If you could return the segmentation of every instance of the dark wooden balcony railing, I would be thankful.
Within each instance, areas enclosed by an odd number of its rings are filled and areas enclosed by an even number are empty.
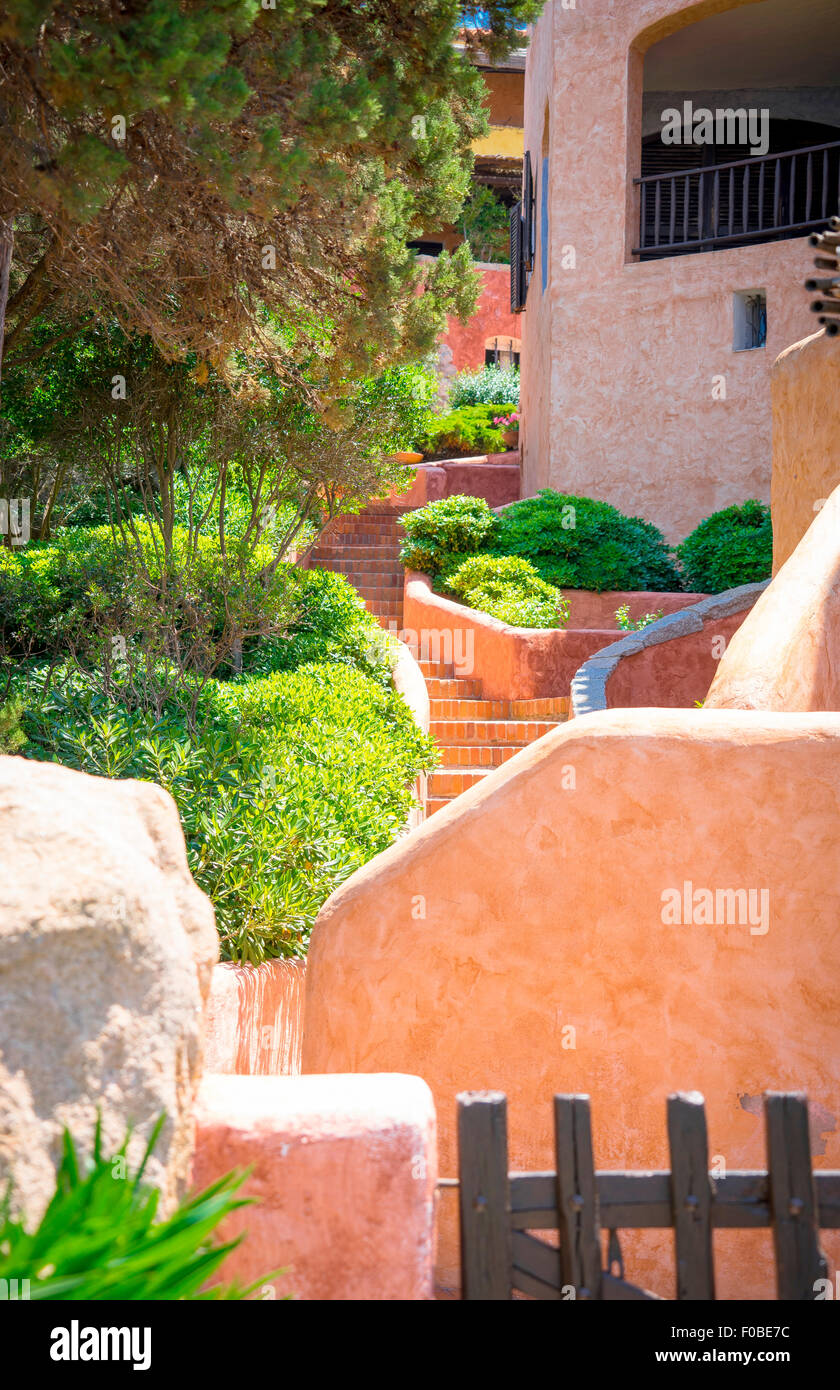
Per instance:
[[[640,241],[633,253],[647,259],[803,235],[822,225],[840,209],[840,141],[692,170],[652,175],[636,179],[641,194]]]

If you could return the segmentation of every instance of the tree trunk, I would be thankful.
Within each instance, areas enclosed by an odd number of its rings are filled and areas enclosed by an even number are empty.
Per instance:
[[[14,240],[14,226],[13,217],[0,217],[0,383],[2,379],[2,361],[6,311],[9,293],[10,272]]]

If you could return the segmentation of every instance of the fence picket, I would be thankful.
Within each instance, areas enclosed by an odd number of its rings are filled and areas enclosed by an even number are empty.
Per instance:
[[[458,1127],[462,1294],[464,1300],[500,1301],[511,1299],[512,1277],[512,1236],[509,1198],[506,1097],[499,1092],[469,1092],[458,1095]]]
[[[815,1281],[825,1277],[826,1263],[819,1246],[818,1213],[811,1159],[807,1099],[801,1094],[767,1093],[765,1097],[765,1118],[772,1219],[776,1257],[778,1298],[786,1300],[806,1301],[815,1299]]]
[[[697,1092],[669,1096],[667,1106],[667,1122],[671,1164],[671,1194],[676,1253],[676,1283],[678,1300],[715,1300],[711,1217],[712,1193],[708,1170],[708,1144],[704,1100]]]

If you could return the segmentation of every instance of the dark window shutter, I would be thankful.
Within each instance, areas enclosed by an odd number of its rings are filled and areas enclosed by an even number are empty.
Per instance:
[[[516,203],[510,213],[510,300],[511,312],[520,313],[524,307],[525,272],[523,258],[523,228],[521,203]]]
[[[533,271],[536,245],[535,207],[535,193],[530,153],[526,151],[524,157],[522,207],[523,235],[522,234],[524,268],[529,273]]]

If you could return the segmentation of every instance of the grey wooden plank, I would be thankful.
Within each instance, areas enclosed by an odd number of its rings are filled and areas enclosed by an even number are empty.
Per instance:
[[[712,1190],[708,1169],[708,1143],[704,1099],[698,1092],[672,1094],[667,1101],[667,1122],[671,1168],[671,1191],[676,1261],[676,1298],[681,1301],[706,1301],[715,1299],[712,1235]]]
[[[560,1240],[560,1285],[573,1285],[579,1298],[601,1299],[602,1265],[598,1189],[595,1177],[591,1131],[590,1103],[588,1096],[558,1095],[554,1097],[558,1229]]]
[[[512,1241],[513,1270],[527,1274],[558,1290],[561,1288],[557,1248],[521,1231],[514,1231]]]
[[[459,1198],[461,1249],[462,1299],[470,1301],[498,1301],[510,1299],[512,1284],[512,1247],[509,1205],[507,1152],[506,1097],[499,1092],[471,1092],[458,1095]]]
[[[816,1280],[826,1278],[826,1261],[820,1249],[816,1190],[812,1172],[807,1099],[802,1093],[765,1093],[765,1118],[770,1190],[776,1262],[778,1299],[789,1301],[814,1301]]]

